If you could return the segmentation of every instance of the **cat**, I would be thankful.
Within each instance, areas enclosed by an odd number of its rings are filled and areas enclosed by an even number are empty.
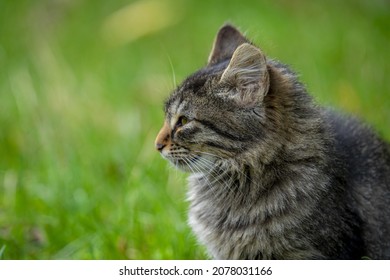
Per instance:
[[[317,105],[294,73],[285,65],[268,57],[233,26],[228,24],[219,30],[206,66],[188,77],[170,96],[165,103],[165,122],[156,139],[155,146],[162,156],[178,168],[191,174],[188,179],[189,223],[200,242],[205,245],[210,256],[215,259],[390,259],[390,145],[381,139],[367,126],[356,119]]]

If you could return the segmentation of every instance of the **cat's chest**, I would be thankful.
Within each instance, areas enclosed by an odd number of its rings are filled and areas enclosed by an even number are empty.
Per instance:
[[[251,217],[251,213],[244,214],[247,209],[234,209],[228,204],[224,206],[208,201],[201,201],[193,200],[189,210],[189,224],[201,243],[207,247],[209,252],[214,259],[252,259],[261,258],[269,259],[273,258],[274,250],[270,245],[275,243],[274,238],[267,229],[267,227],[258,222],[255,218]],[[262,255],[257,257],[258,253]]]
[[[222,229],[233,228],[245,228],[254,224],[259,224],[265,221],[268,217],[267,200],[258,195],[247,191],[239,190],[240,180],[237,178],[229,177],[229,179],[222,179],[213,181],[209,178],[198,175],[194,175],[189,178],[189,184],[188,199],[190,202],[190,212],[200,221],[213,227]],[[249,189],[255,186],[247,186]]]
[[[209,252],[217,259],[261,259],[286,258],[286,252],[301,242],[297,240],[299,229],[299,216],[306,215],[291,206],[295,203],[286,204],[283,196],[257,196],[252,193],[233,192],[234,185],[229,185],[229,181],[224,185],[209,185],[200,177],[194,177],[189,180],[188,198],[190,202],[189,217],[189,224],[201,242],[208,247]],[[288,258],[298,257],[298,255],[288,255]],[[302,254],[299,249],[295,250],[298,254]]]
[[[242,194],[238,193],[234,194],[230,188],[235,187],[227,183],[224,185],[206,185],[205,182],[197,178],[191,178],[190,183],[188,197],[190,202],[189,217],[189,223],[195,233],[203,244],[207,246],[214,258],[231,259],[241,259],[246,257],[241,254],[253,257],[261,251],[261,253],[271,257],[273,251],[269,244],[273,244],[271,232],[276,230],[269,230],[271,223],[265,223],[266,218],[261,206],[247,198]],[[257,201],[261,204],[261,200]]]

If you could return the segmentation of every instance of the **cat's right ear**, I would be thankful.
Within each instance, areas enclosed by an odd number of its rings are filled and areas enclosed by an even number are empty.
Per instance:
[[[234,27],[232,25],[226,24],[219,31],[215,39],[213,47],[208,60],[208,65],[210,66],[231,58],[236,48],[244,43],[249,43],[249,41]]]

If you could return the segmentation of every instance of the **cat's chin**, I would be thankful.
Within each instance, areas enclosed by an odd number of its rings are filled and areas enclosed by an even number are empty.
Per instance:
[[[204,164],[202,164],[201,156],[194,156],[190,158],[192,159],[180,159],[170,160],[170,161],[175,167],[176,168],[182,171],[190,173],[205,173],[208,171],[207,167],[209,166],[204,166]]]
[[[184,164],[176,162],[177,163],[171,163],[175,166],[174,167],[181,171],[188,173],[195,173],[194,170],[193,170],[186,164]]]
[[[172,161],[171,162],[175,167],[176,168],[184,172],[194,173],[198,173],[196,169],[193,165],[194,165],[194,163],[188,160],[182,159],[176,159]]]

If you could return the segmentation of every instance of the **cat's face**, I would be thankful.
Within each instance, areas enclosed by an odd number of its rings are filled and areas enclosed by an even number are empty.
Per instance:
[[[230,26],[224,26],[218,34],[207,66],[187,78],[171,95],[165,103],[165,122],[156,139],[155,146],[162,156],[179,168],[193,173],[206,172],[212,169],[216,163],[236,156],[249,148],[261,134],[261,124],[264,119],[263,99],[268,90],[269,81],[265,57],[259,49],[247,43],[246,39],[234,28]]]

